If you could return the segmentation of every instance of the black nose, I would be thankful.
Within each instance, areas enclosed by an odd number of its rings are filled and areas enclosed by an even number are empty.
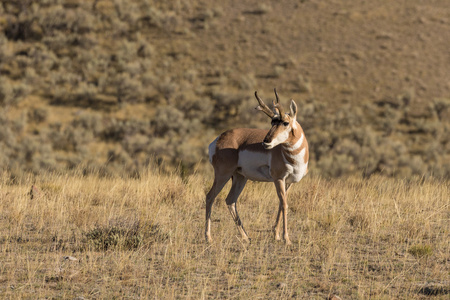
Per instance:
[[[263,139],[265,140],[262,142],[266,143],[269,143],[269,139],[267,137]]]

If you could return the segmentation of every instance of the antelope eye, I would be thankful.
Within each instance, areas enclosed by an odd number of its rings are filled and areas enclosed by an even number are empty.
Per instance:
[[[289,122],[283,122],[284,127],[285,126],[288,126],[289,124]]]

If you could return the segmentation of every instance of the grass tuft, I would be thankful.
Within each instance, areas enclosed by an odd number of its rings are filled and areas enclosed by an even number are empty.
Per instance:
[[[119,219],[111,220],[106,226],[97,225],[92,229],[85,233],[86,242],[87,246],[99,251],[116,250],[135,250],[141,247],[145,244],[149,245],[157,241],[161,242],[167,239],[168,235],[162,232],[161,228],[156,224],[142,224],[139,220]]]
[[[412,255],[416,258],[428,257],[432,255],[433,251],[430,245],[422,245],[421,244],[412,246],[408,249],[408,253]]]

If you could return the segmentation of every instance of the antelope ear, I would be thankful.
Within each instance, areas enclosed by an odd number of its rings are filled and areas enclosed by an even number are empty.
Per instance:
[[[291,118],[296,119],[297,115],[297,106],[293,99],[291,99],[290,110],[290,114]]]

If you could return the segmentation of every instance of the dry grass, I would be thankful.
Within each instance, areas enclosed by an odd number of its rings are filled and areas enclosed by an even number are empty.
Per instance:
[[[273,186],[269,184],[249,183],[240,200],[240,214],[252,240],[251,244],[242,244],[224,203],[225,193],[220,194],[213,209],[212,231],[214,242],[208,246],[204,241],[204,195],[211,183],[211,178],[200,173],[182,179],[176,175],[164,175],[150,170],[139,179],[109,179],[91,175],[46,175],[24,178],[14,183],[6,172],[0,177],[0,297],[5,298],[115,298],[231,298],[254,299],[295,298],[324,299],[333,293],[344,299],[418,299],[431,296],[446,300],[450,292],[450,225],[450,186],[448,181],[422,180],[406,181],[376,177],[365,180],[354,178],[327,181],[318,177],[308,177],[291,189],[289,224],[293,246],[288,248],[282,243],[274,241],[270,229],[274,220],[277,204]],[[33,184],[32,197],[29,189]]]

